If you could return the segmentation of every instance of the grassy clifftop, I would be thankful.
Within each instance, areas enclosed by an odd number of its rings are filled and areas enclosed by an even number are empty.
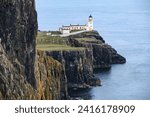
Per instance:
[[[68,40],[69,39],[58,36],[47,35],[47,33],[45,32],[38,32],[37,41],[37,49],[40,50],[47,51],[45,50],[50,51],[57,51],[61,50],[59,51],[63,50],[61,51],[65,50],[68,51],[68,50],[72,51],[75,50],[80,50],[78,51],[86,49],[83,47],[72,47],[68,44]]]

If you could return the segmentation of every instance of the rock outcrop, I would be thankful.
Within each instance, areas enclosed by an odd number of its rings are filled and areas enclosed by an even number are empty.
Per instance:
[[[76,47],[83,47],[91,49],[92,54],[93,58],[93,68],[96,69],[109,69],[111,68],[111,64],[122,64],[126,62],[126,59],[119,54],[118,54],[116,50],[109,45],[105,43],[105,42],[102,37],[101,37],[97,31],[93,31],[91,32],[86,32],[79,34],[71,36],[68,37],[68,40],[71,46]],[[82,39],[84,40],[81,40]]]
[[[61,99],[66,99],[68,96],[67,85],[67,81],[63,65],[59,62],[55,60],[51,57],[47,56],[47,53],[42,51],[38,51],[38,59],[37,64],[36,71],[38,82],[37,84],[39,84],[38,88],[39,96],[40,94],[40,99],[52,100]]]
[[[35,49],[36,43],[37,23],[37,15],[35,9],[35,4],[34,0],[5,0],[1,0],[0,3],[0,40],[1,46],[0,65],[0,90],[1,94],[0,98],[9,99],[33,99],[38,97],[37,94],[33,95],[32,94],[36,93],[35,89],[37,89],[36,82],[36,78],[34,73],[35,59],[36,50]]]
[[[0,1],[0,33],[1,43],[7,55],[8,60],[13,63],[16,59],[18,62],[18,63],[24,66],[24,73],[23,75],[30,84],[36,88],[36,79],[34,73],[35,53],[36,39],[35,41],[37,30],[37,15],[35,9],[35,4],[34,0],[8,0],[4,0]]]
[[[9,58],[5,51],[4,50],[1,44],[0,45],[0,99],[37,99],[38,97],[38,96],[37,92],[36,92],[31,84],[27,82],[27,80],[25,78],[25,68],[24,66],[20,64],[20,62],[16,59],[12,62]]]
[[[63,64],[65,73],[67,78],[67,87],[70,88],[90,88],[88,87],[93,86],[100,85],[100,81],[98,79],[94,79],[93,76],[93,62],[92,52],[88,49],[83,49],[81,50],[77,50],[59,51],[47,51],[47,56],[50,56],[57,60]]]

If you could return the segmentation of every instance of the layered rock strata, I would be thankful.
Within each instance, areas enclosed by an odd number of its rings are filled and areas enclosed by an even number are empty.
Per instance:
[[[99,79],[95,79],[93,77],[93,59],[92,52],[88,49],[84,49],[82,50],[63,51],[48,51],[46,52],[48,56],[50,56],[62,63],[64,67],[66,76],[67,78],[67,87],[70,88],[90,88],[88,87],[93,86],[100,85],[100,83]],[[95,82],[93,81],[95,80]],[[92,81],[94,82],[91,82]]]

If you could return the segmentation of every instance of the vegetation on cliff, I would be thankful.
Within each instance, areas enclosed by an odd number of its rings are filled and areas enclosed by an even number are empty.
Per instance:
[[[82,50],[85,48],[81,47],[76,48],[78,47],[71,47],[69,44],[67,39],[59,36],[51,36],[46,34],[49,32],[38,32],[37,41],[37,49],[40,50],[47,51],[45,50],[50,51],[59,51],[63,50],[61,51],[66,50],[66,51],[69,50]]]
[[[38,51],[38,61],[37,74],[39,75],[38,79],[39,77],[38,83],[39,81],[39,86],[38,88],[40,96],[40,99],[44,99],[45,101],[45,99],[52,100],[59,99],[63,98],[63,99],[65,98],[67,94],[65,93],[67,93],[66,84],[66,79],[63,67],[63,65],[57,61],[52,58],[53,57],[46,56],[46,53],[43,51]]]

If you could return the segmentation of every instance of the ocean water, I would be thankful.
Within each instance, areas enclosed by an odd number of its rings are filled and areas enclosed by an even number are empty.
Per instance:
[[[150,0],[73,0],[62,0],[64,1],[56,0],[36,0],[36,5],[38,13],[39,30],[57,30],[61,25],[78,24],[86,24],[88,19],[87,18],[91,13],[94,18],[94,26],[96,30],[100,33],[106,42],[111,45],[122,55],[127,59],[127,63],[122,65],[113,65],[110,71],[99,72],[94,75],[102,80],[102,86],[93,88],[85,91],[75,92],[74,95],[79,96],[83,96],[90,97],[89,99],[97,100],[101,100],[106,99],[110,100],[125,99],[123,100],[129,99],[142,100],[150,99]]]

